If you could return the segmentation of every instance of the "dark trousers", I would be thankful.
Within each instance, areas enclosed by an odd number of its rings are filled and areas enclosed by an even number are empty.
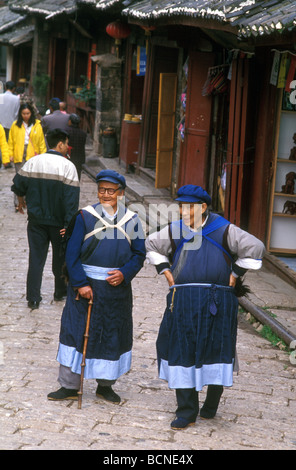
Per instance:
[[[52,270],[55,280],[55,287],[54,294],[58,297],[66,296],[66,286],[64,281],[62,278],[62,270],[64,262],[64,256],[61,245],[62,241],[60,233],[60,227],[45,225],[36,225],[29,222],[28,224],[27,231],[29,247],[29,266],[27,276],[27,300],[39,302],[41,301],[41,288],[43,272],[48,253],[49,243],[52,245]]]
[[[188,389],[176,389],[177,406],[176,415],[177,418],[181,417],[186,419],[191,422],[195,422],[199,411],[199,393],[193,388]]]
[[[188,389],[176,389],[177,406],[176,415],[178,417],[182,417],[186,419],[191,422],[195,422],[196,419],[199,412],[199,393],[193,388]],[[220,399],[223,392],[223,386],[217,385],[208,385],[207,394],[205,402],[201,411],[204,411],[204,415],[208,411],[212,418],[216,413]]]

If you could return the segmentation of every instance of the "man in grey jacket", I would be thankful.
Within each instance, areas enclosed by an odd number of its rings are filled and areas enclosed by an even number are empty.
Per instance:
[[[58,128],[68,132],[68,123],[70,115],[66,113],[60,111],[60,101],[54,97],[50,102],[49,106],[51,114],[44,116],[41,121],[42,126],[45,134],[50,130]]]
[[[20,104],[20,100],[18,96],[13,93],[15,89],[15,83],[9,80],[6,84],[6,92],[1,96],[0,105],[0,123],[5,130],[6,135],[6,139],[8,140],[9,132],[12,124],[17,118],[18,113]]]

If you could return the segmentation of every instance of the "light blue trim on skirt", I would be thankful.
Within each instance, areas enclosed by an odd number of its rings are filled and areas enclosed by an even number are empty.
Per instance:
[[[91,265],[82,264],[82,266],[87,276],[88,277],[92,279],[101,280],[106,280],[107,277],[109,277],[109,272],[117,269],[119,268],[105,267],[99,267]]]
[[[166,360],[161,359],[159,374],[159,378],[167,381],[169,388],[174,389],[194,388],[198,391],[202,390],[203,386],[211,384],[218,385],[222,385],[226,387],[229,387],[233,385],[233,364],[226,364],[222,363],[214,364],[204,364],[201,368],[197,368],[194,366],[190,367],[178,366],[170,366]]]
[[[114,361],[102,359],[85,359],[84,378],[89,379],[100,379],[115,380],[122,375],[126,373],[130,370],[131,366],[132,352],[128,351],[120,356],[119,360]],[[80,353],[74,348],[60,343],[57,357],[57,361],[61,364],[71,369],[73,373],[81,374],[82,353]]]

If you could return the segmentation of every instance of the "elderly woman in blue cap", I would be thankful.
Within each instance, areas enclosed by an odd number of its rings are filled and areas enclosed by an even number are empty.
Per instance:
[[[69,279],[67,297],[62,316],[57,360],[60,364],[58,380],[62,388],[48,395],[49,400],[77,399],[80,386],[80,378],[86,315],[89,299],[93,301],[84,373],[85,379],[97,379],[96,395],[114,403],[120,403],[120,397],[111,387],[121,375],[129,371],[131,364],[132,336],[132,295],[131,282],[142,267],[145,259],[145,243],[141,222],[137,215],[125,207],[122,201],[126,185],[125,178],[114,170],[102,170],[97,176],[99,203],[81,209],[73,221],[74,228],[67,243],[66,256],[66,263]]]
[[[200,411],[200,416],[207,419],[215,417],[224,386],[232,386],[236,347],[238,298],[244,291],[236,288],[241,285],[240,278],[248,269],[260,269],[265,248],[261,241],[232,224],[222,217],[209,211],[211,198],[203,188],[193,185],[185,185],[179,189],[176,199],[180,206],[180,220],[171,223],[148,237],[146,241],[147,260],[156,267],[158,273],[166,276],[170,287],[167,299],[167,306],[161,323],[157,340],[157,349],[159,377],[167,381],[170,388],[176,390],[177,407],[176,418],[171,424],[172,429],[182,429],[194,424],[199,412],[199,391],[208,385],[206,399]]]

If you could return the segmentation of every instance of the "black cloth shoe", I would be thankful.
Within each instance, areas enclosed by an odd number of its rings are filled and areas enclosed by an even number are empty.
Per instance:
[[[38,309],[39,307],[39,302],[35,301],[28,301],[28,307],[32,310]]]
[[[96,395],[99,397],[116,404],[120,403],[121,399],[119,395],[114,392],[111,387],[112,386],[102,386],[98,385],[96,391]]]
[[[54,300],[57,301],[61,301],[66,299],[66,295],[61,295],[61,296],[54,294]]]
[[[185,429],[190,426],[194,426],[196,424],[193,422],[188,421],[186,418],[181,417],[177,417],[171,424],[171,428],[175,430],[181,430]]]
[[[78,398],[78,391],[74,389],[67,389],[63,387],[60,388],[60,389],[55,392],[52,392],[47,395],[47,398],[50,400],[58,401],[65,400],[77,400]]]

